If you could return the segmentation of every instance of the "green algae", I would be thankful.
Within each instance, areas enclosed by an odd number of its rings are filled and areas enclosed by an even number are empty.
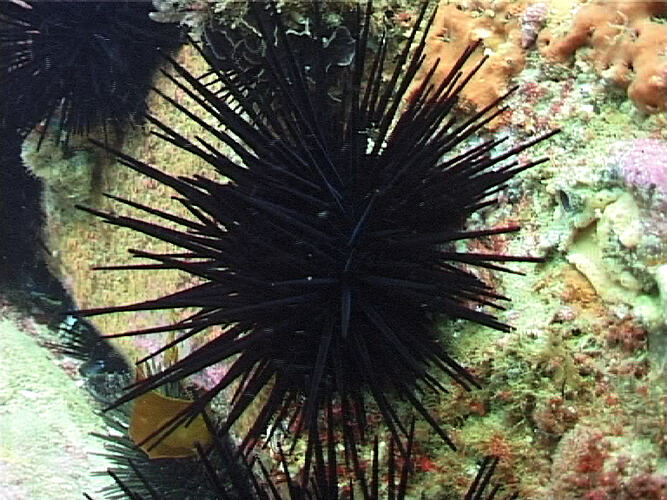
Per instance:
[[[31,324],[27,319],[23,325],[13,319],[3,318],[0,322],[0,429],[0,489],[2,498],[24,498],[32,500],[72,499],[80,498],[83,491],[94,493],[107,483],[105,478],[95,477],[92,472],[106,469],[104,460],[91,454],[103,452],[103,448],[89,433],[104,428],[103,420],[95,413],[96,407],[74,380],[63,371],[37,342],[34,334],[29,333],[26,323]],[[37,334],[46,335],[42,327],[31,325],[30,329],[36,328]]]

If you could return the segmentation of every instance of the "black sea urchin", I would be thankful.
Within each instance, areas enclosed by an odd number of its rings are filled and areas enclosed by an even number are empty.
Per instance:
[[[413,420],[407,437],[405,458],[398,455],[394,441],[390,439],[385,453],[387,462],[383,481],[380,475],[379,441],[376,435],[373,444],[372,456],[367,472],[357,471],[357,484],[341,482],[335,471],[338,465],[332,440],[328,442],[327,450],[317,449],[313,475],[305,488],[291,475],[284,452],[279,450],[278,463],[283,485],[278,484],[276,478],[257,455],[251,458],[235,453],[225,436],[216,435],[213,447],[207,451],[198,446],[200,463],[196,464],[190,459],[151,461],[126,437],[127,425],[107,415],[107,423],[118,433],[98,436],[104,440],[107,451],[104,455],[115,465],[106,471],[116,483],[102,490],[106,498],[115,499],[125,498],[138,499],[150,497],[164,499],[195,495],[197,499],[290,500],[337,500],[343,498],[354,498],[354,491],[360,492],[363,498],[375,500],[382,498],[402,500],[407,493],[408,479],[413,466],[412,459],[414,424]],[[482,461],[477,474],[461,500],[496,500],[502,485],[489,486],[499,459],[489,456]],[[511,493],[501,498],[512,500],[518,498],[518,493]]]
[[[215,436],[215,445],[205,452],[199,445],[202,461],[196,451],[191,457],[164,456],[157,460],[150,458],[131,438],[133,421],[136,417],[136,407],[130,411],[126,409],[118,409],[104,414],[104,420],[109,432],[92,434],[103,441],[105,451],[101,454],[109,465],[106,471],[98,471],[95,475],[110,475],[114,483],[98,491],[108,500],[125,498],[136,499],[146,498],[178,500],[188,498],[200,500],[210,500],[230,498],[220,494],[211,477],[212,471],[223,478],[227,491],[234,492],[233,498],[252,500],[252,486],[246,464],[235,454],[235,448],[228,435]],[[175,383],[169,391],[173,397],[181,398],[189,396]],[[205,416],[206,427],[214,433],[212,422]],[[160,417],[159,413],[160,409],[156,408],[156,417]]]
[[[498,457],[488,456],[483,459],[480,465],[478,472],[468,490],[464,496],[463,500],[495,500],[500,497],[496,496],[501,489],[501,485],[495,485],[488,489],[496,467],[499,461]],[[518,493],[514,492],[503,496],[504,500],[514,500],[518,498]]]
[[[414,434],[414,420],[412,421],[406,443],[406,457],[399,456],[394,441],[390,438],[386,452],[386,476],[381,479],[380,466],[379,439],[375,438],[367,477],[359,470],[356,483],[343,481],[338,477],[336,451],[331,440],[326,450],[317,449],[313,474],[308,485],[304,486],[291,474],[285,453],[278,449],[278,470],[270,470],[258,456],[249,457],[236,453],[225,436],[215,435],[213,447],[206,451],[198,446],[200,462],[195,462],[189,459],[151,461],[126,437],[127,425],[117,419],[108,416],[104,419],[117,432],[106,435],[95,434],[105,441],[106,457],[113,463],[113,467],[97,475],[109,474],[115,482],[101,491],[108,499],[175,498],[219,499],[260,500],[335,500],[343,498],[354,498],[354,491],[360,492],[363,498],[377,500],[381,498],[403,499],[406,493],[409,475],[412,469],[411,457]],[[472,496],[475,492],[471,489],[466,499],[479,498]]]
[[[425,34],[416,40],[427,8],[426,4],[391,72],[384,38],[374,56],[368,56],[372,5],[350,30],[355,46],[354,61],[334,79],[328,71],[317,1],[312,4],[311,32],[315,54],[307,68],[295,54],[275,3],[251,2],[257,29],[264,40],[259,57],[263,76],[272,82],[271,92],[259,92],[234,60],[216,59],[203,50],[225,92],[217,93],[173,60],[176,76],[169,77],[210,115],[204,118],[164,95],[169,102],[233,150],[238,159],[225,156],[202,137],[193,142],[153,117],[148,118],[160,131],[155,134],[206,161],[220,178],[177,178],[117,151],[122,164],[173,188],[191,217],[181,217],[122,199],[118,201],[163,219],[170,227],[86,208],[109,223],[139,231],[182,248],[182,253],[156,254],[134,249],[133,254],[156,262],[124,267],[132,269],[178,269],[199,277],[201,284],[143,303],[81,311],[85,315],[170,308],[198,308],[198,312],[177,324],[110,336],[183,332],[158,353],[217,324],[223,333],[157,374],[135,383],[116,405],[223,361],[230,365],[225,377],[159,432],[167,433],[200,413],[214,396],[238,382],[223,432],[264,392],[258,417],[241,445],[248,451],[268,428],[270,435],[278,422],[291,421],[296,436],[307,434],[304,482],[323,433],[339,440],[357,469],[356,444],[363,436],[367,411],[376,406],[402,452],[408,433],[395,402],[398,398],[412,406],[452,448],[449,438],[420,402],[423,391],[444,391],[438,371],[467,388],[477,382],[440,344],[436,326],[443,318],[461,318],[506,332],[510,328],[481,307],[499,308],[502,297],[470,270],[476,267],[503,271],[497,262],[536,262],[539,258],[457,251],[455,242],[516,231],[515,225],[470,231],[463,228],[467,217],[495,203],[494,195],[516,174],[544,160],[520,165],[515,155],[551,134],[493,153],[505,139],[487,140],[460,153],[452,153],[501,112],[499,100],[466,120],[452,114],[458,95],[476,70],[464,76],[460,68],[477,47],[468,48],[443,82],[432,82],[435,66],[407,103],[403,98],[423,60]],[[210,126],[213,118],[223,126]]]
[[[156,48],[170,50],[180,45],[178,26],[155,23],[149,17],[152,6],[149,0],[83,1],[51,0],[27,1],[10,0],[0,2],[0,49],[2,53],[0,64],[0,88],[3,92],[0,118],[7,126],[30,129],[43,119],[56,122],[67,138],[72,134],[87,134],[92,127],[121,126],[133,116],[145,113],[144,102],[151,85],[152,77],[161,60]]]

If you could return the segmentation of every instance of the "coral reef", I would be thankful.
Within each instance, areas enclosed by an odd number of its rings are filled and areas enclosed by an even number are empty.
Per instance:
[[[487,237],[475,248],[518,254],[537,251],[548,261],[539,267],[513,266],[528,276],[507,276],[490,281],[499,294],[510,292],[514,300],[500,316],[517,328],[510,333],[495,333],[458,322],[447,326],[446,347],[465,360],[485,388],[472,394],[448,385],[449,395],[424,397],[424,405],[449,430],[460,451],[454,454],[432,437],[427,425],[416,425],[416,494],[431,498],[459,498],[475,475],[477,459],[489,450],[504,456],[496,475],[527,499],[602,498],[663,498],[667,493],[667,414],[665,406],[667,279],[667,241],[665,211],[661,208],[667,120],[663,114],[644,115],[627,97],[626,90],[601,81],[588,61],[595,50],[584,43],[576,52],[574,66],[559,64],[527,47],[524,70],[510,77],[519,87],[500,126],[513,140],[558,126],[563,131],[547,145],[537,145],[537,154],[550,157],[552,161],[522,174],[521,180],[498,193],[500,205],[469,220],[470,228],[519,223],[526,229],[520,238]],[[131,303],[146,297],[145,289],[167,292],[189,285],[182,273],[163,273],[159,280],[142,270],[118,273],[91,272],[90,267],[104,264],[108,255],[121,256],[118,263],[133,263],[131,256],[121,257],[128,246],[158,252],[166,251],[139,235],[75,216],[67,196],[57,196],[58,206],[47,206],[49,244],[61,273],[83,307],[104,303]],[[171,176],[201,174],[201,165],[139,129],[128,137],[123,149],[149,163],[169,164]],[[104,191],[167,210],[169,193],[161,186],[110,164],[103,174]],[[94,318],[96,324],[107,333],[179,320],[165,311]],[[569,1],[550,2],[546,28],[537,43],[548,34],[554,42],[565,39],[576,12]],[[520,45],[542,22],[528,19],[529,3],[516,2],[512,40]],[[153,98],[149,103],[152,112],[189,136],[201,132]],[[491,16],[480,9],[473,14],[470,2],[447,11],[474,30],[474,19],[490,23]],[[124,344],[130,358],[138,357],[164,343],[165,337],[146,337],[146,345]],[[393,19],[406,28],[414,21],[414,10],[408,1],[393,9]],[[161,79],[158,86],[187,107],[193,105],[189,98]],[[187,48],[178,59],[195,72],[204,68]],[[210,388],[227,371],[222,365],[219,372],[197,383]],[[109,211],[111,203],[91,196],[93,207]],[[505,89],[508,78],[501,78],[485,88]],[[385,12],[378,13],[378,27],[385,21]],[[658,26],[660,19],[643,19]],[[436,41],[446,49],[452,43]]]
[[[0,380],[0,398],[2,405],[0,424],[0,497],[7,500],[20,499],[43,500],[80,498],[82,490],[98,490],[107,482],[89,473],[107,465],[98,455],[104,451],[89,434],[104,427],[104,421],[94,413],[95,407],[85,393],[78,388],[74,380],[54,362],[53,357],[39,344],[52,336],[51,331],[31,318],[21,317],[13,307],[7,305],[4,297],[0,297],[0,356],[2,360],[2,376]]]
[[[592,63],[597,73],[611,83],[627,90],[628,96],[641,111],[654,113],[667,110],[667,26],[653,18],[664,19],[667,15],[667,4],[660,1],[616,1],[596,0],[581,7],[568,34],[561,38],[555,36],[551,30],[543,30],[538,41],[542,54],[554,61],[564,62],[584,46],[591,49],[583,56]]]

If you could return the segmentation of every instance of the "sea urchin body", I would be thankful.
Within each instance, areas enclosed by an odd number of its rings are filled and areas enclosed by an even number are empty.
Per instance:
[[[476,267],[504,270],[498,262],[540,260],[532,257],[462,252],[454,248],[457,241],[516,231],[515,226],[466,231],[463,224],[470,215],[495,203],[494,195],[514,176],[537,162],[520,165],[515,156],[544,136],[494,155],[494,148],[505,139],[489,140],[458,154],[451,153],[503,110],[495,103],[469,119],[457,119],[453,112],[459,93],[474,73],[463,75],[460,69],[476,46],[464,53],[447,78],[436,86],[427,76],[408,103],[402,100],[422,60],[424,37],[416,39],[426,7],[387,81],[388,64],[384,39],[374,55],[367,56],[371,5],[350,32],[355,44],[354,62],[333,79],[325,57],[312,57],[306,67],[295,54],[274,3],[252,3],[257,30],[266,41],[261,50],[262,75],[273,82],[271,93],[257,92],[235,60],[215,59],[209,51],[203,51],[225,91],[223,98],[173,60],[173,81],[210,115],[206,120],[165,95],[172,104],[233,150],[238,159],[227,158],[201,137],[193,142],[151,116],[161,138],[204,159],[221,178],[177,178],[118,151],[121,163],[174,189],[191,216],[184,218],[124,200],[117,200],[163,219],[170,227],[89,209],[109,223],[139,231],[182,248],[182,253],[155,254],[134,250],[134,255],[155,261],[131,269],[179,269],[201,278],[200,284],[163,297],[136,304],[86,310],[82,314],[194,307],[199,311],[178,324],[117,335],[155,334],[171,331],[183,332],[164,350],[215,325],[223,327],[222,334],[155,375],[137,382],[117,404],[226,360],[230,366],[226,375],[161,432],[166,432],[202,411],[212,398],[238,381],[225,427],[231,426],[265,388],[267,393],[255,424],[248,432],[242,446],[248,450],[272,424],[287,420],[308,437],[305,471],[317,453],[321,433],[337,426],[346,449],[354,456],[357,439],[363,439],[366,412],[376,406],[400,449],[408,433],[394,400],[405,400],[449,443],[449,438],[419,401],[422,391],[443,391],[439,371],[467,388],[477,382],[440,344],[436,324],[444,318],[461,318],[504,331],[510,328],[482,308],[496,308],[503,299],[470,270]],[[314,50],[325,51],[317,4],[313,3],[311,33]],[[211,127],[211,116],[224,126]]]
[[[144,102],[150,88],[153,75],[161,61],[157,48],[172,50],[180,44],[178,26],[154,23],[148,16],[153,4],[147,0],[82,1],[52,0],[29,2],[10,1],[0,3],[0,46],[3,56],[0,66],[0,84],[3,94],[0,119],[10,126],[28,130],[44,119],[47,123],[56,123],[67,139],[70,134],[88,134],[93,127],[120,126],[135,116],[141,116],[145,111]]]

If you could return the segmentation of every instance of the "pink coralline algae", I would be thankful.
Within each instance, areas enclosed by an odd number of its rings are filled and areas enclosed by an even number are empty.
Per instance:
[[[549,9],[548,5],[544,3],[535,3],[528,6],[523,13],[521,17],[521,38],[522,48],[526,49],[535,43],[538,33],[544,26]]]
[[[656,139],[637,139],[621,143],[617,160],[617,164],[621,175],[626,184],[641,189],[655,189],[656,194],[667,197],[667,142]]]

